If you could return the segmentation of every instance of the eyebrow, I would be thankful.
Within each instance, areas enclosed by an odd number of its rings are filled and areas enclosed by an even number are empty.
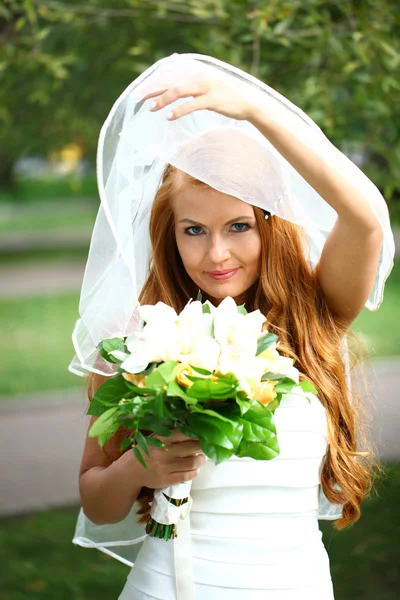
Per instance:
[[[254,216],[246,215],[244,216],[239,216],[232,219],[225,223],[225,225],[229,225],[229,224],[237,222],[237,221],[245,219],[246,220],[255,220]],[[179,223],[190,223],[202,226],[202,227],[206,227],[206,226],[199,222],[191,219],[189,218],[184,218],[179,221]]]

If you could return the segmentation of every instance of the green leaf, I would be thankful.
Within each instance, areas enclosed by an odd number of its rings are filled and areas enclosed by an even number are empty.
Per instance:
[[[148,430],[153,432],[158,435],[164,437],[168,437],[172,436],[172,430],[165,425],[154,415],[150,414],[146,414],[141,420],[141,425],[142,429]]]
[[[185,435],[194,439],[198,439],[198,437],[197,435],[192,429],[185,425],[180,425],[180,431]]]
[[[264,350],[268,348],[274,343],[278,340],[278,336],[272,333],[267,333],[258,338],[257,345],[257,350],[256,355],[257,355],[261,354]]]
[[[229,459],[234,453],[235,451],[224,448],[220,446],[211,444],[203,438],[199,438],[200,445],[205,455],[207,456],[217,465]]]
[[[100,416],[103,413],[112,405],[116,404],[129,393],[129,389],[125,380],[120,374],[109,378],[101,385],[94,395],[87,412],[88,415]]]
[[[250,406],[250,402],[248,400],[244,400],[237,396],[236,397],[236,402],[240,409],[240,414],[242,415],[249,410]]]
[[[140,396],[147,395],[151,395],[155,392],[152,388],[140,387],[137,386],[128,381],[124,380],[126,381],[127,388],[129,388],[129,390],[133,391]]]
[[[203,304],[202,309],[202,313],[205,314],[211,314],[211,309],[208,303],[207,302]]]
[[[136,445],[133,449],[133,451],[136,457],[143,466],[147,469],[148,469],[147,465],[138,447]]]
[[[162,374],[162,373],[159,368],[153,370],[151,374],[147,376],[146,380],[146,384],[147,388],[153,390],[157,390],[164,387],[166,385],[166,381]]]
[[[190,409],[192,413],[197,412],[202,414],[206,414],[213,417],[220,419],[229,423],[231,423],[231,419],[211,409],[209,409],[203,408],[201,404],[197,404],[197,405],[191,407],[191,409]]]
[[[150,455],[146,440],[146,439],[140,431],[136,431],[134,435],[134,437],[136,441],[143,451],[150,457]]]
[[[192,369],[200,374],[207,376],[213,375],[212,374],[212,372],[208,370],[198,367],[197,367],[193,365],[189,365]]]
[[[289,379],[286,375],[280,374],[279,373],[267,372],[266,374],[265,372],[261,378],[262,381],[267,381],[265,380],[272,381],[284,381],[285,379]],[[294,380],[289,380],[294,382],[295,384]]]
[[[242,438],[243,424],[239,422],[226,422],[206,414],[198,413],[190,413],[187,419],[189,426],[197,436],[202,438],[212,445],[220,446],[226,449],[235,451],[239,444]]]
[[[161,374],[164,379],[165,383],[167,384],[174,380],[175,378],[175,373],[178,362],[173,360],[170,360],[160,364],[158,368],[158,372]]]
[[[148,445],[156,447],[164,447],[164,442],[163,442],[157,438],[151,436],[147,436],[146,439]]]
[[[272,437],[276,436],[276,428],[273,419],[273,415],[266,406],[264,408],[264,412],[260,412],[250,409],[242,416],[243,428],[243,440],[253,442],[268,442]]]
[[[241,314],[246,315],[248,314],[248,311],[246,309],[244,303],[243,305],[239,305],[237,308],[237,312]]]
[[[148,367],[138,374],[146,376],[152,373],[152,371],[156,368],[159,363],[155,362],[152,362],[147,366]]]
[[[103,448],[103,447],[108,440],[117,432],[120,426],[120,423],[113,423],[108,429],[98,436],[98,442],[100,447]]]
[[[161,418],[164,416],[164,409],[163,394],[159,393],[156,393],[154,397],[154,408],[157,416]]]
[[[178,383],[174,380],[168,384],[168,388],[166,392],[167,396],[170,397],[178,397],[184,400],[186,404],[197,404],[197,398],[193,398],[187,395],[187,393],[180,387]]]
[[[193,385],[187,389],[187,395],[200,400],[217,399],[227,399],[233,397],[235,394],[237,386],[237,381],[224,381],[220,379],[215,382],[209,379],[198,379],[188,376],[189,379],[194,380]]]
[[[109,362],[116,364],[122,362],[109,355],[109,353],[115,350],[127,353],[127,349],[124,342],[122,338],[115,337],[115,338],[106,339],[101,341],[97,346],[98,349],[102,357]]]
[[[133,444],[134,440],[134,439],[130,437],[123,440],[120,446],[120,450],[123,451],[129,447]]]
[[[236,454],[239,457],[250,457],[256,460],[271,460],[275,458],[279,455],[280,451],[278,441],[276,437],[274,437],[266,444],[250,442],[243,440],[240,445]]]
[[[104,433],[111,427],[112,427],[115,422],[116,418],[115,414],[119,411],[118,407],[113,407],[104,412],[92,425],[88,433],[88,437],[97,437]]]
[[[310,392],[316,394],[318,394],[318,390],[309,382],[304,380],[305,381],[301,381],[298,385],[301,387],[304,392]]]
[[[274,389],[276,393],[290,393],[294,387],[298,386],[298,384],[292,380],[288,378],[286,378],[286,379],[276,385]]]

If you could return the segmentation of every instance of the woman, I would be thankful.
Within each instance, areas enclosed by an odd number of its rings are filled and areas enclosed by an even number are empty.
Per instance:
[[[274,461],[230,460],[216,467],[206,460],[199,443],[176,431],[166,451],[152,447],[147,472],[131,452],[120,453],[119,446],[127,431],[117,433],[101,452],[96,439],[87,438],[80,471],[80,489],[83,511],[88,519],[98,525],[119,523],[128,517],[137,499],[145,522],[153,489],[192,479],[191,544],[175,565],[179,545],[147,536],[119,599],[132,600],[185,598],[230,599],[333,599],[328,557],[318,527],[318,492],[320,484],[329,502],[342,505],[342,514],[335,526],[340,529],[350,525],[360,517],[360,505],[370,490],[373,466],[364,460],[368,453],[357,452],[362,421],[350,399],[343,359],[342,343],[347,329],[367,302],[375,283],[383,242],[382,222],[360,189],[274,115],[270,115],[250,96],[214,78],[203,77],[175,86],[161,86],[142,96],[149,115],[175,107],[167,118],[171,122],[204,110],[250,125],[276,150],[283,165],[287,162],[338,216],[314,265],[307,250],[310,240],[297,222],[294,202],[287,217],[278,216],[280,205],[287,211],[289,193],[283,175],[263,154],[256,138],[247,137],[240,128],[205,128],[199,138],[185,146],[185,157],[178,151],[162,170],[161,182],[152,200],[149,227],[152,261],[138,300],[143,304],[168,303],[178,311],[199,291],[216,305],[228,295],[250,310],[258,309],[267,316],[268,329],[278,334],[283,352],[297,361],[297,366],[315,385],[320,395],[310,405],[296,402],[277,408],[275,418],[282,453]],[[260,194],[270,195],[268,209],[261,209],[256,188],[267,172]],[[206,175],[198,178],[185,161],[194,156]],[[103,380],[93,367],[91,377],[92,393]],[[188,571],[186,581],[176,575],[179,569]],[[221,177],[230,185],[218,185]]]

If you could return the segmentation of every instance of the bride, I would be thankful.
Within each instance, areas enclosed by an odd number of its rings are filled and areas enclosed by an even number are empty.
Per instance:
[[[96,223],[81,299],[81,318],[73,335],[77,356],[69,368],[80,375],[89,373],[90,397],[109,374],[94,349],[104,332],[129,331],[133,303],[152,304],[162,300],[179,312],[199,291],[215,305],[229,295],[250,311],[258,309],[268,318],[268,329],[279,336],[280,348],[319,389],[311,403],[294,396],[281,403],[274,416],[282,453],[275,459],[267,462],[235,457],[217,466],[206,460],[199,443],[176,430],[166,449],[151,447],[146,471],[131,452],[120,452],[120,443],[130,432],[122,429],[101,450],[96,439],[86,438],[79,476],[82,509],[80,518],[95,529],[114,528],[114,546],[134,544],[133,536],[119,525],[147,521],[153,490],[192,479],[192,508],[181,529],[189,527],[190,535],[167,541],[147,536],[138,538],[143,544],[131,570],[119,600],[181,599],[234,600],[329,600],[334,598],[328,557],[318,525],[318,518],[333,518],[338,529],[350,526],[360,517],[360,507],[371,488],[374,467],[364,442],[361,415],[350,395],[345,333],[364,306],[377,308],[382,299],[383,284],[391,269],[392,241],[385,202],[371,182],[331,144],[307,116],[272,89],[244,73],[210,57],[195,55],[174,55],[159,62],[128,88],[106,123],[99,142],[99,185],[103,206]],[[81,531],[75,537],[76,544],[89,536]],[[94,325],[107,321],[101,332]]]

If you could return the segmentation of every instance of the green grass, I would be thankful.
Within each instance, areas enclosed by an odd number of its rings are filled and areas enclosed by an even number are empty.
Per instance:
[[[83,228],[91,229],[94,223],[99,202],[96,198],[67,198],[67,199],[60,197],[57,202],[47,200],[29,204],[0,204],[0,233],[20,233],[43,231],[55,231],[68,229]]]
[[[334,585],[336,600],[394,600],[399,597],[400,583],[400,543],[400,511],[399,507],[400,481],[400,463],[387,465],[386,477],[376,487],[376,492],[363,504],[361,520],[348,529],[341,531],[334,530],[330,522],[320,522],[324,543],[330,557],[331,572]]]
[[[386,283],[383,302],[379,310],[372,312],[364,309],[353,324],[353,329],[360,339],[363,344],[365,352],[371,356],[387,356],[400,355],[400,260],[396,261],[393,269]]]
[[[37,513],[29,516],[0,519],[0,558],[1,566],[0,586],[2,600],[106,600],[117,598],[123,587],[130,568],[96,550],[77,547],[70,542],[73,536],[78,508],[68,508]],[[387,478],[377,486],[379,497],[375,494],[364,503],[361,518],[353,527],[340,532],[333,530],[332,522],[320,521],[324,543],[329,555],[336,600],[397,600],[400,583],[399,565],[400,561],[400,523],[398,501],[400,494],[400,464],[387,465]]]
[[[79,259],[85,262],[88,255],[89,243],[84,246],[76,245],[77,246],[54,248],[50,250],[45,248],[33,250],[29,250],[17,252],[4,252],[0,253],[0,267],[12,267],[43,266],[48,263],[51,264],[58,260],[67,261],[74,261]]]
[[[30,299],[4,300],[0,301],[0,328],[2,335],[3,348],[1,366],[0,395],[26,394],[33,391],[73,387],[79,384],[80,379],[68,372],[67,367],[74,353],[71,338],[72,331],[78,316],[79,293],[72,293],[67,295],[31,298]]]
[[[98,194],[96,177],[95,173],[81,178],[75,177],[70,175],[64,178],[44,178],[40,179],[34,178],[20,178],[16,180],[15,186],[12,190],[0,189],[0,205],[4,203],[27,204],[40,202],[44,200],[54,201],[57,203],[60,198],[70,198],[86,196],[91,197],[97,197]]]

